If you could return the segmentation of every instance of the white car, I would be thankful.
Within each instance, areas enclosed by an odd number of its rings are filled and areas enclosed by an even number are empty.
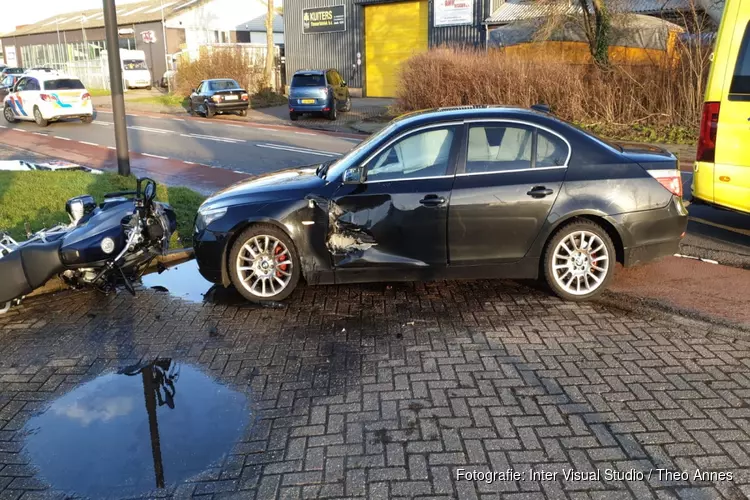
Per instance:
[[[83,84],[78,78],[54,72],[44,71],[30,71],[21,76],[13,89],[5,98],[3,102],[4,107],[3,114],[6,120],[10,123],[20,120],[34,121],[41,127],[47,126],[49,122],[65,118],[79,118],[85,123],[91,123],[93,119],[93,108],[91,96]]]

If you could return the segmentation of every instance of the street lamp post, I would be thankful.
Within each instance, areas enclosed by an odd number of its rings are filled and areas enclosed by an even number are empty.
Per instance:
[[[165,71],[168,75],[167,80],[167,85],[168,91],[170,94],[172,90],[171,85],[171,75],[168,73],[170,70],[168,51],[167,36],[165,23],[164,10],[164,5],[163,0],[160,0],[161,10],[161,15],[162,35],[164,47],[165,55]]]
[[[113,116],[115,134],[116,152],[118,167],[118,173],[123,176],[130,176],[130,169],[123,89],[123,83],[118,38],[117,16],[114,0],[103,0],[103,6],[105,26],[105,34],[107,47]]]

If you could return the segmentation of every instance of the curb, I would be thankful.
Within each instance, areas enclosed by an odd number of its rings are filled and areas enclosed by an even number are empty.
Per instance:
[[[188,248],[186,249],[176,249],[167,253],[166,255],[157,257],[151,264],[148,269],[155,267],[157,263],[168,264],[172,263],[176,261],[181,261],[191,259],[194,255],[193,248]],[[65,290],[71,288],[64,281],[57,276],[55,276],[42,286],[25,297],[29,298],[49,294]]]

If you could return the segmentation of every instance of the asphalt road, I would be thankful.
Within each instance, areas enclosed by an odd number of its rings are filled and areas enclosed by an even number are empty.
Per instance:
[[[337,158],[352,148],[360,140],[298,130],[282,131],[271,128],[244,126],[218,119],[211,121],[166,116],[162,117],[127,115],[129,148],[132,152],[226,168],[254,175],[266,172]],[[112,114],[105,111],[99,111],[93,124],[84,124],[76,120],[54,123],[43,129],[32,122],[2,123],[9,128],[21,128],[36,134],[114,148],[115,144]]]
[[[288,131],[270,127],[237,124],[219,117],[212,120],[193,119],[189,117],[127,115],[129,150],[160,158],[168,158],[220,167],[253,175],[338,158],[361,140],[292,127]],[[703,206],[691,204],[689,208],[691,216],[687,233],[680,250],[680,254],[716,261],[722,264],[750,269],[750,216]],[[20,122],[12,125],[3,123],[10,128],[21,128],[34,134],[45,135],[68,140],[114,148],[114,130],[111,112],[99,111],[93,124],[84,124],[76,120],[54,123],[43,129],[30,122]],[[692,173],[683,171],[685,198],[689,204]]]

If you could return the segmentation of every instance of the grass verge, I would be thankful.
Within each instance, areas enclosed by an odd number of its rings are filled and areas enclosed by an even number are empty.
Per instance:
[[[164,94],[164,95],[140,97],[127,100],[128,102],[143,103],[176,107],[181,107],[186,108],[189,100],[184,96],[173,94]]]
[[[111,94],[110,90],[106,89],[88,89],[89,94],[93,97],[103,96],[107,96],[111,95]]]
[[[136,177],[123,177],[110,173],[94,175],[83,172],[0,172],[0,229],[7,232],[16,239],[25,239],[24,223],[28,222],[32,231],[48,228],[60,223],[67,223],[69,219],[65,210],[65,202],[70,198],[84,194],[91,194],[100,203],[106,193],[124,190],[135,190]],[[159,185],[157,191],[157,200],[169,203],[175,210],[178,222],[177,233],[173,237],[171,244],[173,248],[192,246],[192,226],[195,214],[204,197],[188,188]]]

